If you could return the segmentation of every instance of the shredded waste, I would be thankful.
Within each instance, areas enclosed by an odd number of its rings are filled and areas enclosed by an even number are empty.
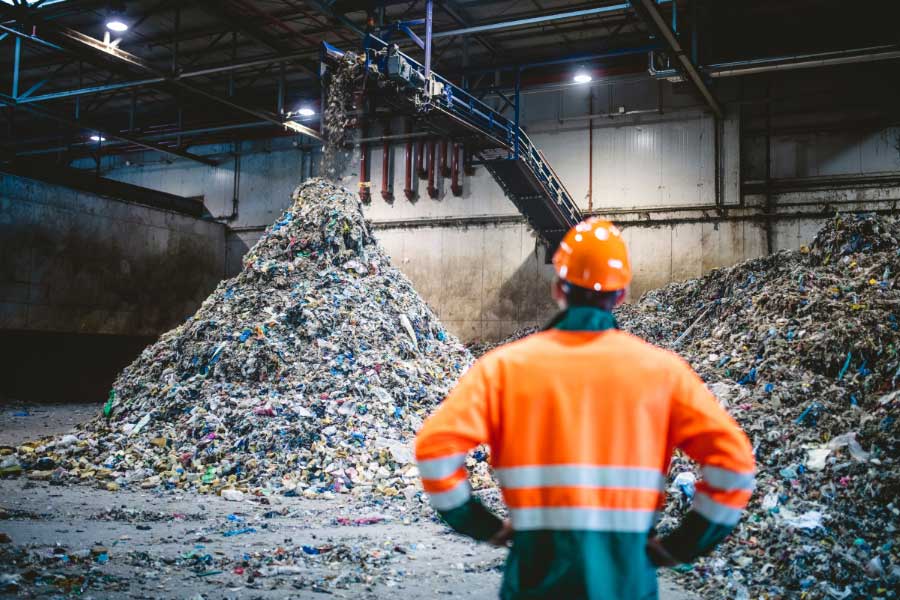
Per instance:
[[[868,215],[848,215],[833,219],[820,231],[810,245],[714,271],[704,277],[654,290],[617,312],[621,327],[654,343],[674,349],[690,362],[751,438],[758,462],[757,490],[740,525],[717,551],[680,572],[682,581],[709,598],[897,598],[900,584],[900,475],[898,425],[900,414],[900,276],[900,221]],[[672,528],[689,503],[697,475],[683,456],[673,462],[669,504],[659,529]]]
[[[422,421],[443,398],[473,358],[443,326],[374,240],[355,196],[344,188],[318,178],[298,186],[291,205],[246,255],[241,274],[221,283],[193,316],[149,347],[119,376],[100,415],[66,435],[6,449],[0,459],[2,474],[26,473],[30,479],[58,482],[85,481],[107,488],[188,489],[240,500],[243,494],[276,493],[317,497],[338,493],[413,498],[421,493],[409,443]]]
[[[471,352],[474,357],[479,358],[485,354],[496,348],[535,333],[541,329],[538,327],[527,327],[518,330],[508,337],[498,341],[487,340],[485,341],[474,341],[466,345],[467,349]]]
[[[328,179],[336,181],[343,175],[350,160],[355,135],[358,130],[357,123],[358,119],[356,101],[359,96],[355,93],[359,88],[363,73],[363,66],[359,56],[352,52],[346,52],[328,71],[329,75],[326,88],[325,105],[323,113],[324,135],[325,139],[323,157],[322,171]]]
[[[900,409],[900,221],[865,214],[837,217],[824,226],[809,246],[715,270],[701,278],[668,285],[616,310],[620,328],[685,356],[751,438],[758,462],[757,489],[738,528],[712,555],[677,569],[680,581],[706,598],[748,599],[753,598],[898,598],[900,586],[900,447],[898,424]],[[668,504],[659,526],[660,533],[673,529],[690,505],[699,473],[685,456],[677,455],[670,469]],[[476,357],[500,344],[471,345]],[[535,331],[527,328],[500,343],[513,341]]]

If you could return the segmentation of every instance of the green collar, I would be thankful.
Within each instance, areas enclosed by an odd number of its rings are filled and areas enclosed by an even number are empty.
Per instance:
[[[544,329],[554,329],[566,331],[602,331],[619,328],[613,313],[598,308],[582,306],[573,306],[559,313]]]

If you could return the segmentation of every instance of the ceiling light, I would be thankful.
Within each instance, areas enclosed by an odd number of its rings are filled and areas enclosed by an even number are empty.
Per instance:
[[[106,27],[110,30],[114,32],[123,32],[128,30],[128,25],[122,21],[117,18],[113,18],[106,23]]]
[[[298,115],[305,117],[310,117],[315,115],[316,113],[314,109],[307,107],[301,107],[298,111]]]
[[[575,74],[573,79],[575,83],[583,84],[584,83],[588,83],[592,80],[592,76],[588,72],[584,71],[580,71]]]
[[[92,135],[91,137],[90,135],[90,140],[96,142],[103,142],[107,139],[99,135]]]

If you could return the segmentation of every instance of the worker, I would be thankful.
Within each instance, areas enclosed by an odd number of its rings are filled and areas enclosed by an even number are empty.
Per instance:
[[[424,423],[414,445],[425,492],[442,519],[458,532],[500,546],[511,545],[500,592],[502,599],[652,599],[657,597],[656,568],[688,562],[711,550],[734,528],[753,491],[755,463],[748,439],[685,360],[618,329],[612,310],[623,301],[632,276],[628,252],[620,231],[611,222],[590,218],[566,233],[552,260],[557,274],[551,293],[562,310],[544,330],[491,351],[473,365],[442,404]],[[654,534],[671,457],[676,448],[700,464],[700,476],[689,512],[672,532],[660,539]],[[483,443],[489,447],[492,466],[509,510],[509,521],[502,521],[473,497],[465,464],[467,453]]]

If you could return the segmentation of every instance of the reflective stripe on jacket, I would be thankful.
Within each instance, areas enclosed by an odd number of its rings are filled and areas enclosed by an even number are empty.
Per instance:
[[[719,542],[737,522],[754,486],[754,460],[748,439],[683,359],[615,329],[611,314],[596,309],[571,308],[554,327],[488,353],[469,370],[437,411],[426,421],[416,439],[416,453],[423,484],[434,507],[458,530],[483,540],[500,524],[473,500],[464,464],[466,453],[483,442],[490,446],[492,463],[516,532],[501,595],[511,598],[551,597],[618,598],[655,598],[655,571],[644,553],[644,544],[664,501],[665,477],[673,451],[679,448],[701,465],[702,480],[698,482],[691,514],[663,544],[681,560],[690,560]]]

